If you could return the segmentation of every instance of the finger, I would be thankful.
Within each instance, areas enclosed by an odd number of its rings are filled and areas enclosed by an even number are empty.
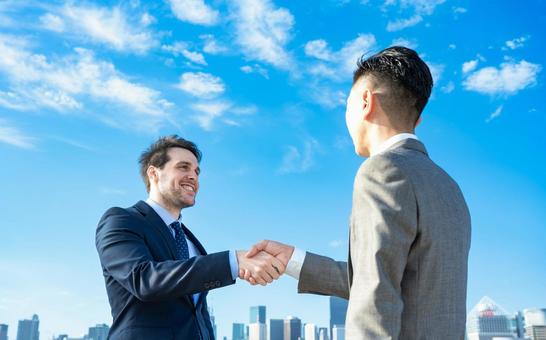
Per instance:
[[[256,280],[252,277],[251,276],[248,280],[249,283],[254,286],[257,284]]]
[[[253,276],[256,282],[261,285],[263,286],[267,285],[267,282],[260,276],[257,277]]]
[[[245,271],[243,269],[239,269],[239,277],[240,279],[244,279],[245,277]]]
[[[278,274],[279,276],[285,273],[286,267],[283,262],[278,259],[274,257],[271,262],[273,267]]]
[[[251,274],[249,270],[247,269],[245,269],[244,278],[244,279],[248,281],[249,279],[250,277],[251,279]]]
[[[274,280],[278,279],[280,275],[274,268],[273,263],[272,265],[271,261],[267,261],[269,262],[264,263],[264,270],[267,275],[267,279],[268,279],[272,280],[267,282],[271,283],[273,279]]]
[[[245,256],[248,258],[252,257],[259,253],[261,251],[265,249],[267,245],[267,241],[264,240],[256,244],[247,252]]]

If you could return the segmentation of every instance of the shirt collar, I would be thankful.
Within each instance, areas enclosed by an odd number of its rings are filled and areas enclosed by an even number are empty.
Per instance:
[[[161,218],[168,227],[171,224],[176,221],[181,221],[181,216],[180,214],[178,219],[174,219],[170,213],[164,208],[159,204],[150,198],[149,197],[146,201],[146,202]]]
[[[419,140],[418,138],[415,134],[407,133],[401,133],[391,137],[386,140],[381,144],[379,146],[371,156],[373,156],[383,152],[389,149],[390,148],[395,144],[406,139],[414,139]]]

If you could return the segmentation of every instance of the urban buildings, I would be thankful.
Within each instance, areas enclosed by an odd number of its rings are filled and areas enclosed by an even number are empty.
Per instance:
[[[30,320],[20,320],[18,324],[17,340],[39,340],[39,318],[35,313]]]

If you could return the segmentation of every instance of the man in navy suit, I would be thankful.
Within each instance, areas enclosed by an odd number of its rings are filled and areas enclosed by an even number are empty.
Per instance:
[[[164,339],[213,340],[214,336],[206,301],[206,295],[209,290],[234,284],[240,270],[249,270],[259,283],[264,285],[278,278],[286,270],[282,262],[264,252],[250,259],[244,256],[244,251],[226,251],[208,254],[197,239],[182,223],[181,210],[194,205],[199,186],[199,163],[202,155],[195,144],[177,136],[161,137],[140,156],[140,170],[149,195],[147,201],[140,201],[130,208],[109,208],[101,218],[96,233],[96,246],[101,263],[113,319],[108,338],[112,340],[147,340]]]

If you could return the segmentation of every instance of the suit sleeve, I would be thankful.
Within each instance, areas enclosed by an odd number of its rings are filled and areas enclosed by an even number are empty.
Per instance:
[[[320,295],[337,296],[345,299],[349,299],[349,290],[347,270],[347,263],[333,260],[333,259],[307,252],[301,270],[298,285],[298,293],[311,293]]]
[[[143,301],[160,301],[197,293],[232,284],[236,281],[232,280],[228,251],[193,257],[184,261],[175,260],[159,261],[154,260],[142,235],[135,228],[131,228],[131,223],[135,223],[135,218],[122,208],[111,208],[104,215],[99,223],[96,233],[96,246],[103,269],[106,274],[111,276],[128,291],[137,298]]]
[[[352,325],[351,331],[357,334],[347,334],[352,338],[385,338],[398,339],[401,328],[403,305],[401,286],[409,252],[417,233],[417,205],[412,185],[409,179],[392,160],[378,156],[369,159],[359,172],[355,181],[354,206],[351,231],[351,259],[353,271],[353,277],[347,322]]]

